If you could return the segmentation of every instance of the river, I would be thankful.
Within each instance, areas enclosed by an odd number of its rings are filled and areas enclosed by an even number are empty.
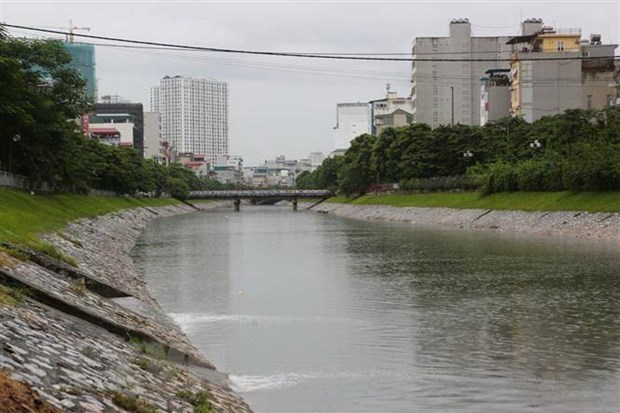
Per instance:
[[[292,207],[243,207],[239,214],[226,209],[160,219],[146,229],[132,254],[156,299],[187,333],[194,344],[222,371],[229,373],[235,388],[257,412],[617,412],[620,405],[620,252],[617,244],[537,238],[487,232],[420,229],[409,225],[357,221],[306,212],[292,212]]]

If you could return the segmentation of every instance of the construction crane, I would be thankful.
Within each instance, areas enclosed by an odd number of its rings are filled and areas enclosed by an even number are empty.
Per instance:
[[[74,26],[72,20],[69,20],[69,26],[62,27],[54,26],[50,26],[40,27],[42,28],[67,30],[68,32],[66,35],[66,41],[72,43],[74,42],[74,30],[79,30],[90,31],[90,27],[82,27]]]

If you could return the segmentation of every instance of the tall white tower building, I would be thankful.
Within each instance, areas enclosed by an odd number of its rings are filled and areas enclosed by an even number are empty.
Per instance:
[[[172,77],[166,76],[160,81],[160,85],[151,88],[151,111],[161,113],[161,134],[163,139],[173,146],[173,150],[178,153],[190,152],[196,155],[203,155],[213,165],[219,155],[228,155],[228,91],[226,82],[210,79],[197,79],[189,77],[176,76]]]

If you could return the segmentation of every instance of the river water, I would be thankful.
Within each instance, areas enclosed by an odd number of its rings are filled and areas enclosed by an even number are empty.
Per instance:
[[[620,412],[620,252],[617,244],[601,244],[470,231],[427,230],[407,225],[357,221],[305,212],[292,213],[292,207],[242,207],[242,213],[233,213],[230,209],[177,216],[159,220],[147,228],[133,253],[135,262],[144,273],[156,299],[187,333],[192,341],[222,371],[229,373],[234,387],[257,412]]]

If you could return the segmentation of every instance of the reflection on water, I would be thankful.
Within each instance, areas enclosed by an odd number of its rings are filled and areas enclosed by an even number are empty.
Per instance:
[[[201,213],[164,219],[149,227],[134,252],[137,264],[146,272],[149,285],[160,303],[187,332],[192,340],[222,371],[229,372],[236,387],[258,412],[318,411],[339,412],[479,411],[614,412],[620,404],[620,254],[618,246],[526,238],[480,232],[423,230],[400,224],[367,223],[307,213],[293,213],[286,207],[247,207],[238,215],[228,211]]]

